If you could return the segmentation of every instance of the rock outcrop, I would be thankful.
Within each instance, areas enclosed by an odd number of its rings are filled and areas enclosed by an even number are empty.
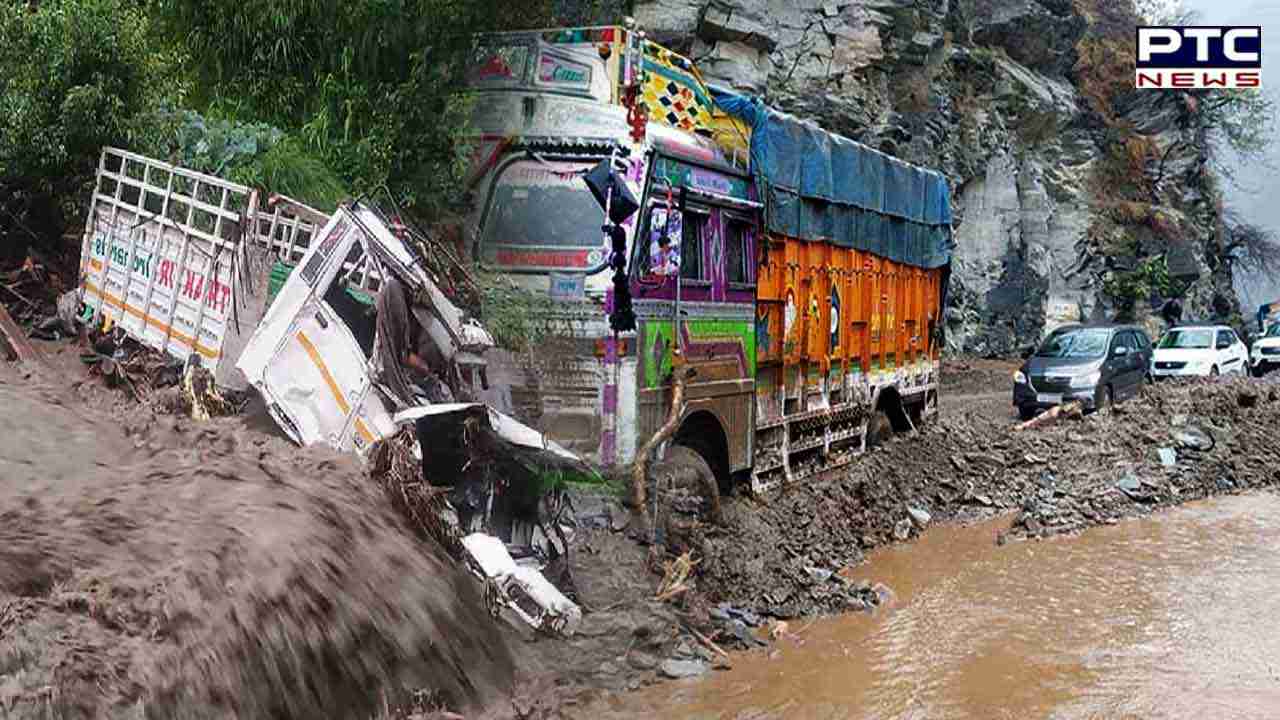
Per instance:
[[[886,152],[945,172],[953,182],[957,225],[948,340],[952,350],[1004,354],[1037,339],[1051,326],[1070,320],[1123,318],[1146,321],[1164,294],[1180,293],[1191,316],[1234,311],[1229,272],[1205,255],[1217,232],[1219,209],[1192,103],[1175,93],[1134,93],[1131,78],[1111,65],[1134,24],[1132,10],[1100,0],[637,0],[631,9],[640,26],[656,39],[693,57],[711,82],[765,96],[770,103]]]

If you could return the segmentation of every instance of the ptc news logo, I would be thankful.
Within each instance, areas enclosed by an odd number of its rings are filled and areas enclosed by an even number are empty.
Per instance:
[[[1146,26],[1137,28],[1137,53],[1135,79],[1135,88],[1193,89],[1222,88],[1255,88],[1261,86],[1261,26],[1230,26],[1166,27]]]

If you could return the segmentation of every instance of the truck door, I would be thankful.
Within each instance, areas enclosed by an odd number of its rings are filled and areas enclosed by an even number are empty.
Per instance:
[[[373,392],[368,362],[372,351],[372,333],[364,331],[375,321],[371,308],[361,311],[339,274],[360,264],[350,257],[362,253],[361,232],[340,209],[326,228],[318,245],[307,252],[281,289],[257,333],[246,347],[239,366],[263,395],[273,416],[297,442],[306,445],[322,443],[341,450],[363,452],[376,440],[394,432],[394,424],[379,395]]]

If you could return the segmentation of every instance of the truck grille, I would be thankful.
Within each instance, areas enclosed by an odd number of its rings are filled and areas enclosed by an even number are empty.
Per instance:
[[[1155,362],[1155,368],[1162,370],[1177,370],[1182,369],[1186,366],[1186,362],[1162,361]]]

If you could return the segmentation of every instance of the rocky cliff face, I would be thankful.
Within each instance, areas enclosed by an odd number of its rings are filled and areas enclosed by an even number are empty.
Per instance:
[[[953,350],[1001,354],[1038,339],[1045,329],[1063,321],[1124,317],[1144,321],[1161,295],[1184,292],[1189,315],[1235,304],[1228,269],[1225,282],[1206,253],[1217,227],[1217,194],[1207,173],[1193,105],[1171,92],[1132,92],[1132,74],[1125,74],[1123,40],[1132,37],[1132,11],[1111,0],[637,0],[631,9],[639,24],[655,39],[693,57],[710,81],[765,96],[770,103],[889,153],[943,171],[952,179],[957,221],[948,343]]]

